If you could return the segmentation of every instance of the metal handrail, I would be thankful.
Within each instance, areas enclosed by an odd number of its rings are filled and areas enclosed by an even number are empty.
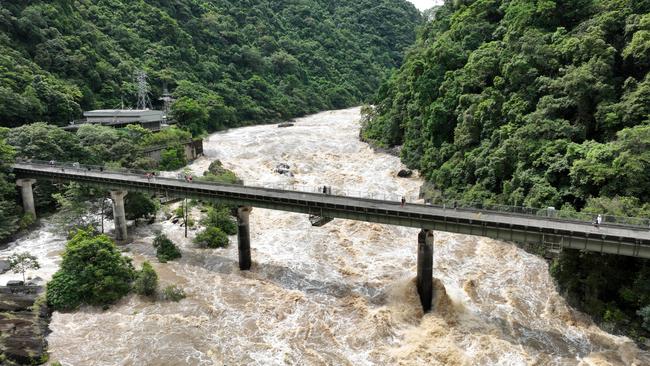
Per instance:
[[[479,203],[478,202],[466,203],[450,200],[436,200],[432,203],[426,203],[416,195],[402,195],[376,191],[366,191],[348,190],[337,187],[331,187],[331,196],[359,198],[367,200],[399,203],[403,196],[409,205],[427,206],[445,209],[451,209],[489,213],[502,213],[520,216],[544,217],[556,221],[588,223],[593,222],[594,214],[579,212],[556,210],[549,208],[538,208]],[[173,177],[161,177],[159,171],[147,171],[138,169],[112,168],[94,165],[66,162],[52,162],[30,159],[32,160],[17,159],[16,162],[46,167],[55,167],[85,171],[99,171],[109,173],[116,173],[141,177],[153,173],[152,180],[160,179],[174,181],[186,181],[182,172]],[[322,194],[323,185],[318,186],[286,183],[253,182],[247,181],[245,185],[252,188],[260,188],[287,191],[292,191],[313,194]],[[650,228],[650,218],[628,217],[609,215],[602,215],[603,220],[601,225],[610,226],[625,226]],[[201,180],[201,177],[197,177],[196,182],[203,184],[219,186],[240,186],[233,184],[219,183]]]

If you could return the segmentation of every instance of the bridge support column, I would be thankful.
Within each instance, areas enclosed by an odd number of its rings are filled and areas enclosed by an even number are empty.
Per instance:
[[[127,224],[125,214],[124,201],[124,197],[129,193],[126,191],[110,191],[113,204],[113,217],[115,225],[115,239],[118,243],[122,243],[126,242],[127,238]]]
[[[249,225],[249,217],[252,207],[244,206],[237,208],[238,236],[239,266],[241,270],[249,270],[251,266],[250,232]]]
[[[33,190],[32,185],[37,181],[34,179],[19,179],[15,182],[17,186],[21,187],[21,191],[23,206],[25,214],[31,214],[36,219],[36,214],[33,194]]]
[[[418,235],[417,275],[417,288],[423,309],[425,313],[430,311],[432,306],[433,290],[432,271],[433,273],[433,246],[434,238],[433,231],[431,230],[422,229]]]

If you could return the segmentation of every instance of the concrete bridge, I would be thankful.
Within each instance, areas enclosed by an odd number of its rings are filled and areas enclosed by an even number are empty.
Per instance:
[[[249,226],[248,218],[252,207],[256,207],[283,211],[417,228],[421,229],[418,240],[417,286],[425,312],[430,310],[432,295],[433,231],[440,231],[481,236],[507,241],[550,245],[555,247],[646,258],[650,258],[650,229],[641,227],[617,225],[602,225],[597,228],[590,223],[556,218],[531,216],[488,211],[456,209],[420,204],[407,204],[402,206],[397,202],[255,187],[211,183],[189,182],[160,177],[148,178],[143,174],[134,174],[112,171],[100,171],[97,167],[75,166],[54,166],[32,163],[18,163],[13,165],[13,171],[21,188],[25,212],[36,215],[31,186],[39,179],[61,182],[76,182],[110,190],[114,205],[115,235],[118,242],[128,239],[124,209],[124,198],[129,190],[219,202],[237,206],[239,262],[241,271],[250,269],[251,261]]]

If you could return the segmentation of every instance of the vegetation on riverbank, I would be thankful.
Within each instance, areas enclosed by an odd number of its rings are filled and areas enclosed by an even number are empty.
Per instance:
[[[561,210],[632,216],[650,216],[650,17],[650,3],[646,1],[618,0],[536,1],[463,0],[447,2],[433,13],[399,71],[393,74],[379,89],[373,108],[366,109],[362,138],[384,147],[402,145],[401,157],[408,166],[416,168],[437,187],[443,197],[461,202],[476,202],[539,207],[553,206]],[[553,272],[560,285],[579,308],[606,322],[614,322],[618,328],[639,329],[632,337],[643,333],[639,311],[650,304],[650,298],[630,295],[649,288],[649,261],[564,251]],[[622,282],[617,273],[626,273],[627,282]],[[590,265],[577,265],[582,259]]]
[[[157,168],[155,162],[145,157],[144,150],[148,148],[168,145],[172,146],[187,142],[191,137],[191,133],[175,128],[170,128],[155,134],[134,124],[120,130],[104,126],[86,125],[80,128],[76,133],[64,131],[55,126],[42,123],[37,123],[11,129],[0,128],[0,208],[0,240],[7,238],[20,227],[24,227],[31,221],[24,217],[18,204],[17,191],[9,170],[9,165],[15,158],[62,162],[77,162],[109,168],[127,168],[153,170]],[[92,206],[105,206],[106,192],[74,184],[62,185],[43,181],[34,186],[35,203],[38,212],[51,211],[54,206],[64,214],[59,215],[62,227],[66,232],[76,226],[84,226],[92,223],[86,214]],[[141,193],[128,194],[125,200],[125,208],[128,219],[144,218],[156,212],[159,207],[149,196]],[[187,164],[183,157],[182,164]]]
[[[142,154],[145,148],[166,145],[159,168],[173,170],[187,164],[181,146],[194,135],[231,127],[288,118],[316,111],[353,105],[368,98],[389,70],[399,65],[405,48],[412,44],[421,16],[411,4],[403,0],[389,0],[277,2],[266,0],[254,4],[216,0],[181,0],[174,3],[114,0],[98,2],[82,1],[76,3],[36,1],[3,3],[0,7],[0,67],[2,71],[0,93],[0,240],[6,239],[19,228],[29,224],[30,218],[23,216],[17,203],[16,189],[7,168],[15,155],[25,159],[65,161],[151,170],[156,165]],[[153,134],[141,128],[132,126],[122,129],[85,125],[75,134],[57,129],[80,117],[82,110],[136,105],[136,83],[134,74],[138,69],[148,72],[152,102],[158,104],[165,84],[177,100],[171,112],[180,127]],[[60,198],[71,198],[70,194],[51,184],[38,184],[35,194],[38,211],[58,205],[74,211],[76,203],[84,200],[53,201],[52,193],[60,193]],[[203,179],[237,183],[236,176],[226,172],[207,176]]]
[[[153,297],[158,292],[158,275],[148,261],[143,262],[141,270],[137,270],[133,267],[131,259],[122,255],[113,241],[105,235],[99,235],[91,229],[80,229],[68,242],[62,257],[61,267],[47,284],[46,299],[48,306],[55,310],[74,310],[82,305],[107,306],[116,302],[131,291],[143,296]]]

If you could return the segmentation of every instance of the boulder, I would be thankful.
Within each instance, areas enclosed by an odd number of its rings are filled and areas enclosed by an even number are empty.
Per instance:
[[[286,122],[278,124],[278,128],[294,127],[294,123],[289,122]]]
[[[412,176],[413,174],[412,170],[408,169],[401,169],[397,174],[398,177],[403,178],[407,178]]]
[[[7,281],[6,286],[9,287],[20,287],[24,286],[24,282],[20,280],[9,280],[11,281]]]
[[[0,259],[0,274],[2,274],[8,271],[10,267],[8,260]]]
[[[289,165],[285,163],[279,163],[276,167],[275,172],[279,174],[285,175],[291,177],[293,177],[294,176],[292,172],[290,170],[290,165]]]
[[[3,355],[8,359],[20,364],[29,365],[42,363],[47,348],[47,344],[43,335],[46,323],[31,312],[18,312],[9,314],[0,314],[0,333],[7,336],[0,340]]]
[[[27,281],[26,286],[37,286],[44,281],[41,277],[37,276],[33,278],[31,278]]]
[[[33,304],[35,302],[36,296],[35,294],[17,293],[4,293],[0,298],[0,312],[17,311],[25,311],[29,309]]]

